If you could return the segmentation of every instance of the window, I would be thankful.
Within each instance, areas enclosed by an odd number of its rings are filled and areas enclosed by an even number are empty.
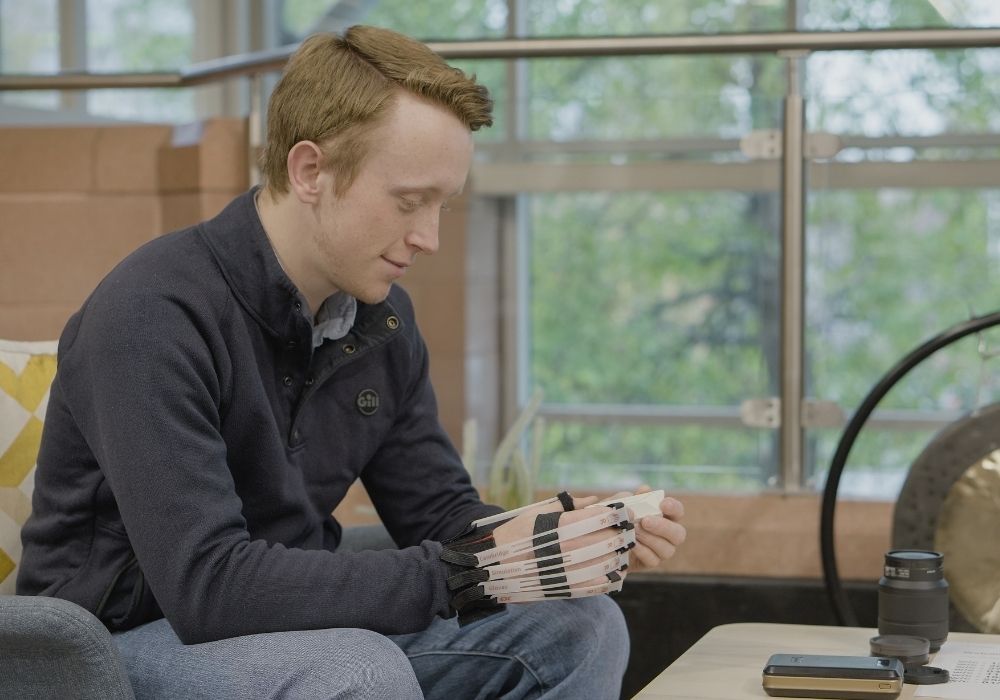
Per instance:
[[[65,70],[81,70],[113,73],[174,71],[193,63],[194,19],[191,4],[186,0],[42,0],[30,3],[0,0],[0,69],[5,73],[49,74]],[[83,92],[30,91],[1,93],[0,103],[7,105],[6,118],[21,121],[89,121],[93,116],[117,119],[159,122],[181,122],[195,119],[194,91],[190,89],[114,90],[103,89]],[[11,110],[13,105],[31,110],[21,115]],[[70,28],[61,34],[62,25]]]
[[[185,0],[87,0],[87,68],[95,72],[132,72],[175,71],[192,63],[192,49],[194,38],[194,23],[190,3]],[[87,92],[87,111],[92,114],[123,119],[162,122],[185,122],[195,119],[194,91],[190,89],[128,89],[124,90],[96,90]]]
[[[50,73],[59,69],[59,36],[56,0],[42,0],[30,4],[13,0],[0,0],[0,70],[5,73]],[[59,105],[59,93],[52,91],[0,93],[0,103],[8,106],[8,111],[15,106],[30,108],[53,109]]]

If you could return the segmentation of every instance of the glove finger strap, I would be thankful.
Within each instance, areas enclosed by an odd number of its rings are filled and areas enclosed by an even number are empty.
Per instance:
[[[608,582],[584,588],[574,588],[563,591],[553,592],[543,594],[536,592],[513,593],[496,595],[495,600],[499,603],[519,603],[539,601],[554,598],[577,598],[616,592],[621,590],[624,579],[620,574],[612,572],[607,575]]]
[[[562,552],[560,558],[562,562],[559,566],[568,566],[584,562],[612,552],[623,553],[635,547],[635,530],[631,523],[624,522],[619,524],[620,531],[599,542],[576,549]],[[546,572],[548,568],[541,563],[548,562],[550,558],[541,557],[512,563],[498,563],[475,571],[483,573],[485,577],[474,580],[481,581],[508,578]]]
[[[558,526],[560,513],[545,513],[536,517],[534,527],[535,537],[533,541],[533,546],[538,557],[546,557],[540,562],[540,566],[549,569],[545,582],[553,585],[560,584],[566,584],[567,579],[564,575],[563,561],[559,544],[559,530]],[[494,592],[484,586],[488,593]]]
[[[558,528],[557,539],[565,541],[610,527],[617,527],[621,523],[629,520],[628,511],[620,504],[611,504],[607,509],[595,510],[595,515],[565,526]],[[483,550],[474,555],[477,566],[483,566],[499,562],[526,553],[533,552],[548,545],[550,538],[543,541],[537,539],[542,535],[551,535],[557,531],[551,528],[548,532],[540,533],[501,546]],[[536,545],[536,541],[542,542]]]
[[[501,579],[483,583],[482,587],[486,595],[495,595],[503,593],[530,592],[544,592],[566,590],[572,585],[589,581],[611,573],[626,570],[628,565],[628,554],[618,554],[603,561],[599,561],[591,565],[569,571],[560,570],[559,575],[539,576],[532,576],[510,579]]]

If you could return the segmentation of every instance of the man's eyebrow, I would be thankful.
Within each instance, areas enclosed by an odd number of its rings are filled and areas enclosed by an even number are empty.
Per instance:
[[[435,185],[430,185],[426,186],[399,186],[390,188],[390,192],[397,195],[410,194],[432,194],[439,195],[444,194],[443,190],[439,187]],[[461,195],[464,189],[464,184],[456,190],[444,196],[449,199]]]

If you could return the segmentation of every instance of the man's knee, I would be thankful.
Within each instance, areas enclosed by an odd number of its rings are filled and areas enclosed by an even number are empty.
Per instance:
[[[580,628],[573,633],[587,648],[579,650],[584,655],[598,655],[608,661],[616,660],[623,667],[627,661],[630,645],[628,628],[623,614],[617,603],[610,597],[602,595],[573,601],[581,609],[575,619],[575,625]]]
[[[535,638],[544,645],[551,645],[556,652],[566,657],[570,665],[595,664],[607,669],[624,668],[629,655],[629,635],[624,617],[617,603],[608,596],[602,595],[587,598],[539,603],[530,612],[531,618],[530,627],[539,626],[546,630],[545,634]]]
[[[328,652],[313,656],[310,670],[317,687],[342,688],[346,691],[337,697],[355,697],[368,699],[423,698],[411,664],[401,649],[385,636],[366,630],[325,630],[337,642],[326,647]],[[344,632],[349,632],[349,644],[345,645]]]
[[[617,603],[609,597],[601,596],[538,604],[534,614],[541,616],[532,622],[536,630],[540,624],[547,632],[540,636],[546,642],[532,651],[543,652],[544,661],[534,667],[545,685],[557,695],[607,699],[618,696],[629,658],[629,636],[624,617]],[[537,661],[537,652],[529,657]]]

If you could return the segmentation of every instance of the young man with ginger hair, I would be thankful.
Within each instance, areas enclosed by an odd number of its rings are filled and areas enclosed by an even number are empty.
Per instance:
[[[440,211],[463,190],[473,153],[472,131],[491,124],[491,102],[484,88],[414,40],[384,29],[353,27],[342,37],[320,34],[306,40],[290,61],[269,102],[263,188],[253,188],[208,222],[158,238],[126,258],[97,288],[63,334],[38,465],[32,515],[25,528],[18,592],[68,598],[93,612],[112,630],[138,698],[615,698],[628,656],[628,635],[619,609],[607,596],[481,608],[471,624],[458,625],[441,549],[473,521],[501,510],[482,503],[438,421],[425,350],[407,294],[395,284],[419,255],[437,251]],[[356,478],[361,478],[398,549],[353,551],[331,513]],[[667,497],[659,506],[665,517],[643,519],[631,562],[654,567],[684,540],[681,504]],[[497,544],[532,535],[533,513],[496,528]],[[562,526],[585,516],[576,510],[558,516]]]

